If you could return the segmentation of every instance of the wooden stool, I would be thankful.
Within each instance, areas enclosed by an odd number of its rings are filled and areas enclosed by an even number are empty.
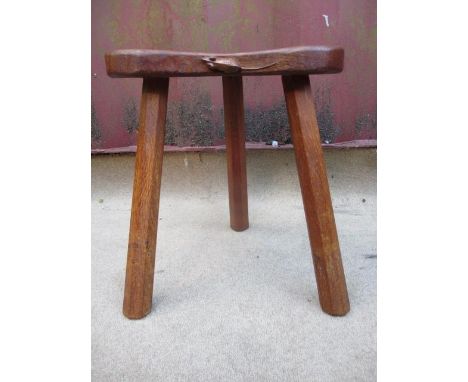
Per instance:
[[[326,171],[308,74],[338,73],[342,71],[344,53],[342,48],[316,47],[298,47],[266,51],[230,54],[193,53],[151,50],[118,50],[105,55],[108,76],[114,77],[143,77],[143,84],[137,145],[123,311],[125,316],[132,319],[142,318],[151,311],[152,301],[159,204],[169,77],[222,76],[229,194],[230,223],[232,230],[241,231],[249,227],[247,190],[244,116],[242,76],[255,75],[282,75],[282,79],[311,247],[321,307],[326,313],[338,316],[345,315],[350,309]]]

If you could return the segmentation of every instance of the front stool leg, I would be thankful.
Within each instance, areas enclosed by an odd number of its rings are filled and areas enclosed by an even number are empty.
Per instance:
[[[320,137],[310,85],[309,77],[305,74],[295,76],[283,76],[282,79],[295,154],[308,230],[312,252],[320,303],[323,311],[331,315],[340,316],[345,315],[350,309],[346,284],[335,223],[329,188],[321,145]]]
[[[226,152],[227,158],[228,180],[230,219],[231,228],[236,231],[241,231],[245,230],[249,227],[247,183],[246,170],[245,135],[244,118],[243,93],[242,76],[237,77],[223,77],[224,122],[225,126]]]
[[[129,239],[123,310],[125,316],[132,319],[142,318],[151,311],[153,287],[156,243],[163,155],[169,78],[144,78],[143,84],[137,144]]]

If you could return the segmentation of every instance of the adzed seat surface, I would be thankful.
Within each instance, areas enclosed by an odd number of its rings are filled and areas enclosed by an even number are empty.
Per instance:
[[[316,46],[301,46],[272,50],[228,54],[226,53],[215,53],[185,52],[158,50],[117,50],[105,55],[107,74],[112,77],[187,77],[210,76],[282,75],[318,74],[337,73],[343,70],[344,50],[338,47]]]

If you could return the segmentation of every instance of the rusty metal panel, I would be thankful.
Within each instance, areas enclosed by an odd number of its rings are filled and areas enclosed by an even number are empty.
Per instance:
[[[376,143],[376,0],[190,0],[92,0],[92,74],[91,127],[93,152],[116,152],[133,150],[135,145],[141,83],[140,79],[112,79],[106,76],[103,53],[116,49],[134,48],[221,52],[249,51],[301,45],[339,45],[345,48],[345,69],[341,74],[311,76],[322,140],[325,144],[340,147],[351,141],[350,146],[368,146]],[[221,78],[173,78],[170,83],[166,144],[178,150],[192,150],[196,147],[213,148],[224,144],[222,92]],[[250,147],[263,147],[262,142],[278,141],[283,145],[291,142],[280,76],[266,77],[244,77],[246,132]]]

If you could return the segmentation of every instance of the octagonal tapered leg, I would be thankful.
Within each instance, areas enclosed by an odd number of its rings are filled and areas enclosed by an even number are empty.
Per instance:
[[[123,309],[124,316],[133,319],[142,318],[151,311],[152,301],[156,243],[163,155],[169,78],[144,78],[143,85],[136,155],[129,240]]]
[[[326,313],[339,316],[344,315],[350,310],[347,290],[329,188],[314,105],[308,75],[300,76],[283,76],[283,85],[295,154],[310,242],[312,249],[313,259],[321,307]]]

